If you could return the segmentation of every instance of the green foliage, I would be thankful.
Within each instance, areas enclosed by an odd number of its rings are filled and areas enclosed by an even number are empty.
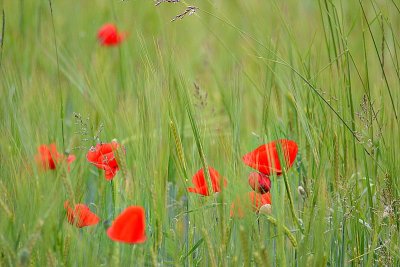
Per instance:
[[[271,1],[247,0],[162,2],[156,7],[152,1],[23,1],[0,1],[1,18],[0,76],[0,266],[131,266],[136,265],[185,266],[295,266],[400,265],[400,174],[398,160],[400,96],[400,6],[395,0]],[[272,214],[267,216],[248,211],[243,219],[230,217],[230,205],[237,198],[250,190],[247,180],[250,169],[242,163],[241,156],[262,144],[278,138],[293,139],[299,144],[299,151],[295,164],[280,177],[272,176]],[[106,236],[105,230],[116,215],[129,205],[142,205],[146,211],[146,243],[138,245],[115,244]],[[115,138],[125,146],[126,154],[118,152],[121,169],[111,184],[104,179],[104,175],[85,160],[86,151],[98,141],[109,142]],[[205,166],[212,166],[228,179],[228,186],[219,196],[202,197],[186,192],[193,174]],[[38,168],[34,158],[38,145],[56,143],[59,150],[77,156],[68,173],[66,165],[46,173]],[[102,220],[98,225],[80,229],[68,224],[63,206],[66,199],[88,205]],[[118,47],[101,47],[96,39],[98,27],[111,21],[128,34],[126,40]],[[170,22],[175,16],[184,13],[188,5],[197,6],[195,13]]]

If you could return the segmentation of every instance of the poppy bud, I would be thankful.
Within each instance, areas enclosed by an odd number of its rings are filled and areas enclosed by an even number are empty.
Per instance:
[[[271,181],[268,176],[261,173],[255,172],[254,172],[249,175],[248,182],[249,184],[252,188],[254,190],[258,193],[266,193],[270,191],[271,185]]]
[[[307,194],[305,190],[302,186],[301,186],[298,187],[298,191],[299,195],[303,198],[306,198],[307,196]]]
[[[270,215],[272,212],[272,205],[270,204],[266,204],[262,206],[261,206],[259,210],[259,213],[264,213],[262,214]]]

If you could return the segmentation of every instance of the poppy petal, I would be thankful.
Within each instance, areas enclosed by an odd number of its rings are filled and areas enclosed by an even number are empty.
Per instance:
[[[99,159],[100,150],[98,146],[98,143],[95,148],[94,146],[91,147],[86,155],[87,160],[91,163],[97,162],[98,157]]]
[[[115,241],[134,244],[135,243],[141,243],[145,242],[146,238],[145,231],[145,213],[143,208],[138,206],[130,206],[123,211],[114,221],[111,226],[107,231],[109,238]]]
[[[67,217],[68,222],[73,225],[74,225],[79,228],[80,228],[97,224],[100,220],[98,216],[92,212],[90,210],[86,205],[82,204],[76,204],[74,209],[71,208],[68,201],[67,200],[64,204],[64,208],[66,209]]]
[[[189,187],[188,190],[190,192],[197,193],[197,188]]]
[[[112,143],[104,143],[98,144],[94,147],[92,146],[86,155],[87,160],[92,164],[96,166],[97,168],[105,170],[105,178],[108,180],[112,180],[115,176],[119,168],[114,152],[121,146],[115,141],[110,142]],[[123,146],[121,150],[125,151]]]
[[[193,188],[188,188],[188,191],[200,194],[204,196],[208,196],[209,194],[207,187],[207,184],[205,176],[204,171],[205,170],[201,169],[193,176],[192,181],[195,187]],[[220,184],[221,178],[223,179],[224,186],[228,185],[227,184],[227,180],[224,178],[222,178],[220,174],[213,168],[212,167],[208,167],[209,172],[211,181],[211,185],[214,192],[220,192],[221,188]]]
[[[100,42],[101,45],[108,46],[112,46],[117,45],[123,41],[125,37],[125,34],[122,34],[118,32],[117,28],[114,24],[108,23],[107,23],[100,28],[98,32],[97,37]]]
[[[53,170],[56,169],[57,163],[58,165],[61,161],[66,160],[68,164],[68,168],[70,163],[71,163],[75,160],[75,156],[73,155],[69,155],[69,157],[65,158],[65,156],[57,151],[56,145],[53,143],[49,145],[47,145],[43,144],[38,147],[38,154],[35,155],[35,160],[39,166],[45,170],[49,169]]]
[[[115,177],[118,169],[109,167],[110,166],[105,166],[105,176],[106,180],[110,181],[111,180]]]
[[[208,196],[209,194],[206,186],[202,186],[204,187],[192,188],[188,188],[189,193],[190,192],[199,194],[204,196]]]
[[[263,206],[263,213],[267,212],[271,208],[265,205],[271,205],[271,197],[270,193],[260,194],[254,191],[253,191],[246,193],[246,196],[240,197],[235,200],[231,205],[230,212],[230,216],[233,217],[243,218],[245,215],[245,210],[250,210],[250,209],[256,212],[260,212],[260,210]]]
[[[257,148],[253,151],[243,156],[243,162],[247,165],[268,176],[275,172],[278,176],[282,174],[282,168],[279,159],[279,153],[280,149],[276,147],[278,143],[281,147],[282,151],[285,162],[286,168],[290,168],[294,162],[298,151],[298,146],[294,141],[285,139],[280,139],[261,146]]]
[[[53,154],[55,157],[56,149],[54,144],[52,144],[48,146],[46,145],[41,145],[38,150],[40,155],[40,158],[42,162],[42,167],[43,165],[44,169],[50,169],[54,170],[56,167],[55,160],[54,162]]]
[[[204,171],[205,170],[201,169],[192,177],[192,182],[196,188],[203,187],[207,185],[205,178]],[[210,166],[209,169],[211,168]]]
[[[254,210],[258,211],[261,207],[267,204],[271,204],[271,196],[269,192],[264,194],[260,194],[253,191],[252,191],[248,193]]]
[[[69,156],[68,154],[67,161],[69,164],[73,162],[74,160],[75,162],[76,156],[71,154]]]

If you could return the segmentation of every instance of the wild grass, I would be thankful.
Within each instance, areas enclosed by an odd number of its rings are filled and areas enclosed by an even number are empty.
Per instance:
[[[400,29],[400,6],[395,0],[241,1],[157,1],[107,1],[8,1],[0,0],[2,14],[0,52],[0,266],[273,266],[400,266],[400,188],[399,163],[396,150],[399,143]],[[279,177],[272,177],[272,214],[268,216],[250,212],[242,219],[229,217],[230,205],[236,197],[251,190],[246,179],[251,169],[242,163],[241,157],[258,146],[281,137],[295,140],[300,147],[294,166]],[[146,243],[139,245],[117,244],[108,239],[105,231],[117,214],[129,205],[140,205],[146,209]],[[117,155],[121,170],[111,183],[106,181],[103,174],[86,161],[86,151],[97,142],[109,142],[114,139],[122,143],[127,151]],[[228,179],[228,186],[219,196],[202,197],[187,193],[193,174],[205,166],[212,166]],[[65,165],[54,171],[41,172],[34,159],[38,145],[56,142],[59,150],[78,156],[69,173]],[[102,220],[97,226],[78,229],[67,223],[63,202],[68,199],[87,204]],[[98,28],[105,22],[112,22],[129,35],[119,47],[101,47],[95,38]]]

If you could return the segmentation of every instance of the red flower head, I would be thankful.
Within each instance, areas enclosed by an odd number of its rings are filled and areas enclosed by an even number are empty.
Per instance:
[[[297,144],[293,141],[285,139],[280,139],[261,146],[249,153],[243,156],[243,160],[245,164],[251,167],[268,176],[275,172],[278,176],[282,174],[282,168],[279,159],[279,151],[282,151],[282,158],[285,158],[286,168],[291,167],[296,157],[298,150]],[[277,148],[277,142],[281,146],[281,150]]]
[[[123,211],[114,221],[111,226],[107,231],[109,238],[115,241],[133,244],[137,243],[141,243],[145,242],[146,238],[145,231],[145,213],[143,208],[138,206],[130,206]]]
[[[260,194],[253,191],[252,191],[248,193],[251,201],[253,210],[258,212],[264,205],[270,205],[271,203],[271,197],[270,193]]]
[[[101,45],[106,46],[115,46],[119,44],[123,41],[125,37],[125,33],[119,33],[115,25],[109,23],[104,25],[100,28],[98,32],[97,37]]]
[[[195,187],[189,187],[187,191],[203,195],[204,196],[208,196],[209,194],[205,177],[203,169],[201,169],[193,176],[192,181]],[[219,192],[221,191],[220,184],[220,179],[222,178],[218,172],[213,168],[212,167],[208,167],[212,185],[213,192]],[[227,184],[227,182],[225,178],[224,177],[224,188]]]
[[[99,221],[100,220],[98,216],[92,212],[90,210],[86,205],[82,204],[77,204],[74,209],[71,208],[68,201],[67,200],[64,204],[64,208],[66,209],[67,217],[68,220],[70,224],[74,225],[79,228],[81,228],[87,226],[96,225]]]
[[[115,156],[114,152],[118,149],[120,145],[117,142],[113,141],[110,143],[104,143],[98,144],[94,147],[91,147],[86,156],[88,161],[97,167],[97,168],[105,170],[105,176],[107,180],[112,180],[116,174],[119,169]]]
[[[231,205],[230,214],[231,217],[236,216],[240,218],[243,218],[245,214],[243,209],[251,209],[256,212],[271,213],[271,196],[269,192],[264,194],[260,194],[253,191],[249,192],[248,192],[245,198],[239,198]]]
[[[57,150],[56,145],[53,143],[49,145],[40,145],[38,148],[38,154],[35,155],[35,159],[38,165],[42,167],[44,169],[50,169],[52,170],[56,169],[56,165],[58,164],[66,158],[63,154],[59,154]],[[66,159],[69,168],[70,163],[71,163],[77,158],[73,155],[69,155]]]
[[[248,180],[249,184],[252,188],[254,190],[259,193],[266,193],[270,191],[271,185],[271,181],[268,176],[265,175],[261,173],[256,172],[252,172],[249,176]]]

